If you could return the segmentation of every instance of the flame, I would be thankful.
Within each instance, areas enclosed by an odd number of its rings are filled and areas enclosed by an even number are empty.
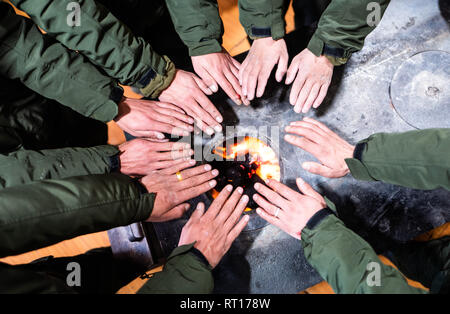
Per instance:
[[[245,137],[241,142],[233,144],[228,149],[225,147],[215,147],[212,152],[217,155],[223,157],[225,161],[230,160],[228,161],[236,160],[239,156],[250,155],[250,164],[255,164],[258,166],[249,173],[249,177],[256,173],[262,180],[273,179],[279,181],[281,177],[279,161],[275,153],[272,148],[262,141],[253,137]],[[211,192],[214,199],[218,196],[219,192],[215,189]],[[246,208],[245,213],[253,210],[250,208]],[[232,179],[228,180],[232,182]]]
[[[233,145],[229,148],[230,152],[229,155],[226,147],[216,147],[213,151],[213,153],[222,157],[226,160],[234,160],[239,156],[249,154],[251,159],[251,163],[257,163],[257,170],[252,172],[255,173],[263,180],[272,179],[280,181],[280,168],[277,156],[276,155],[272,148],[262,141],[256,138],[247,136],[240,142]]]

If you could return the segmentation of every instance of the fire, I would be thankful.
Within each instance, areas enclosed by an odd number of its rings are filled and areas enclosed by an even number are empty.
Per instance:
[[[216,147],[213,151],[213,153],[218,155],[229,161],[235,160],[241,156],[248,154],[250,155],[250,164],[256,164],[256,170],[252,170],[252,173],[248,175],[250,176],[255,173],[263,180],[272,179],[280,181],[280,168],[277,156],[276,155],[272,148],[262,141],[256,138],[246,136],[241,142],[233,144],[228,149],[225,147]]]
[[[234,140],[232,144],[223,144],[227,147],[216,147],[212,152],[217,155],[222,157],[223,161],[216,161],[216,165],[220,167],[224,176],[222,180],[221,186],[218,185],[219,190],[227,184],[233,184],[236,188],[237,184],[241,186],[245,189],[253,189],[253,183],[263,180],[272,179],[279,181],[281,177],[279,161],[274,151],[266,143],[256,138],[250,137],[246,137],[236,143]],[[215,188],[212,192],[212,197],[216,198],[219,193]],[[248,212],[252,210],[250,205],[245,211]],[[229,163],[230,167],[225,165]]]

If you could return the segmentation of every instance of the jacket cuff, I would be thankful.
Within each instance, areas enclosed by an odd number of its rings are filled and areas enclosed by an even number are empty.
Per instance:
[[[335,47],[327,44],[318,36],[316,32],[311,39],[307,47],[314,55],[318,57],[323,55],[335,66],[339,66],[345,64],[348,60],[351,54],[346,53],[346,52],[343,48]]]
[[[172,82],[175,76],[176,70],[174,63],[166,56],[163,56],[163,58],[166,63],[165,67],[164,74],[160,74],[151,69],[145,73],[139,81],[137,86],[139,87],[141,92],[143,96],[148,97],[154,99],[158,98],[162,91],[166,89]]]
[[[374,181],[367,168],[363,163],[363,155],[367,148],[366,139],[365,141],[360,142],[356,145],[353,158],[344,159],[353,177],[358,180],[370,181]]]
[[[265,27],[255,26],[253,25],[246,28],[246,32],[249,37],[253,40],[261,38],[272,37],[272,39],[277,40],[282,39],[285,35],[285,33],[284,24],[275,24],[270,27]]]
[[[321,223],[323,219],[330,215],[335,215],[335,214],[330,208],[326,207],[327,208],[324,208],[315,213],[308,221],[305,227],[311,230],[312,230],[318,225]]]
[[[208,54],[221,52],[223,51],[223,47],[222,46],[221,41],[220,41],[216,39],[211,39],[213,40],[206,40],[198,43],[197,45],[188,47],[190,57],[191,56],[199,56]]]

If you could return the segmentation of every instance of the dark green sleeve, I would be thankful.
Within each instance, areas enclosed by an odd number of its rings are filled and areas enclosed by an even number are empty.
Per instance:
[[[16,15],[10,4],[0,3],[0,74],[11,79],[18,79],[29,88],[45,97],[55,100],[64,105],[69,107],[85,116],[106,122],[114,119],[117,114],[117,101],[121,99],[122,91],[113,80],[100,73],[95,67],[79,54],[69,51],[61,44],[42,34],[30,20]]]
[[[142,38],[134,36],[129,29],[100,4],[92,0],[38,0],[12,0],[11,2],[18,8],[29,14],[33,21],[54,38],[70,49],[78,51],[99,67],[109,76],[116,79],[121,83],[125,85],[135,86],[142,89],[146,92],[145,96],[157,97],[162,90],[168,86],[173,79],[174,69],[170,60],[155,53],[149,44]],[[78,2],[80,9],[80,24],[73,26],[67,22],[74,11],[72,5]]]
[[[335,65],[344,64],[351,55],[351,54],[362,49],[365,39],[376,27],[376,25],[370,26],[367,20],[369,16],[373,12],[372,4],[379,4],[380,18],[383,14],[391,0],[332,0],[327,8],[322,15],[319,21],[318,28],[309,43],[308,49],[317,56],[319,56],[325,53],[330,56],[334,57],[336,61]]]
[[[150,216],[153,206],[154,194],[144,194],[132,178],[119,174],[109,174],[105,175],[94,175],[74,177],[62,180],[46,180],[0,190],[0,253],[0,257],[4,257],[19,254],[40,248],[81,235],[102,231],[144,220]]]
[[[285,33],[284,4],[284,0],[239,0],[239,19],[249,37],[253,39],[264,37],[271,37],[276,40],[284,37]]]
[[[165,0],[177,32],[182,40],[189,49],[189,55],[194,56],[203,55],[222,51],[222,43],[223,27],[219,12],[218,5],[216,0]]]
[[[369,244],[350,230],[346,228],[342,221],[338,219],[335,215],[330,215],[322,219],[314,228],[304,228],[302,232],[302,242],[305,256],[309,263],[316,269],[323,279],[329,283],[336,294],[347,294],[362,293],[366,294],[395,293],[406,293],[410,294],[415,293],[426,293],[425,290],[420,289],[409,286],[406,280],[401,273],[392,267],[383,264]]]
[[[9,154],[0,154],[0,188],[6,188],[19,185],[26,184],[36,181],[50,179],[62,179],[75,176],[94,174],[104,174],[111,171],[113,157],[119,153],[118,149],[113,146],[106,145],[97,147],[85,148],[67,148],[37,151],[27,150],[19,150]]]
[[[153,275],[139,291],[140,294],[208,294],[213,292],[214,283],[211,268],[203,263],[193,254],[189,252],[193,246],[193,244],[178,247],[173,251],[164,267],[163,271]]]
[[[357,144],[355,151],[354,158],[345,160],[352,174],[357,179],[371,181],[382,181],[412,188],[429,190],[441,187],[450,190],[450,129],[429,129],[399,133],[390,134],[384,133],[375,134]]]

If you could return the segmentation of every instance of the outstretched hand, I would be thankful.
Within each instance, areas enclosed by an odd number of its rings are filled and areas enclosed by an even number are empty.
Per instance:
[[[333,178],[342,177],[349,173],[349,169],[344,159],[353,157],[355,147],[351,145],[341,138],[322,123],[310,118],[305,118],[301,121],[293,122],[285,128],[286,132],[291,133],[285,136],[286,141],[308,152],[318,159],[322,163],[312,162],[305,162],[301,165],[306,171],[326,177]]]
[[[253,199],[261,207],[257,209],[257,214],[270,223],[278,227],[293,237],[301,240],[301,232],[311,217],[321,209],[326,208],[325,199],[308,184],[298,177],[296,182],[301,194],[280,183],[275,180],[269,180],[267,183],[268,187],[258,183],[254,185],[258,194],[254,194]]]
[[[243,195],[243,190],[240,186],[232,194],[232,186],[228,185],[222,190],[206,212],[204,204],[200,203],[183,229],[180,237],[179,246],[195,242],[194,247],[198,249],[205,257],[213,268],[217,265],[229,249],[231,245],[248,223],[249,219],[248,215],[241,216],[245,209],[249,200],[247,195]]]
[[[160,222],[180,218],[189,208],[189,204],[185,202],[206,192],[214,188],[217,183],[214,179],[218,174],[218,170],[211,170],[211,165],[203,165],[184,170],[186,166],[181,163],[169,169],[160,170],[139,180],[149,193],[157,193],[154,202],[153,210],[148,220],[152,222]]]

